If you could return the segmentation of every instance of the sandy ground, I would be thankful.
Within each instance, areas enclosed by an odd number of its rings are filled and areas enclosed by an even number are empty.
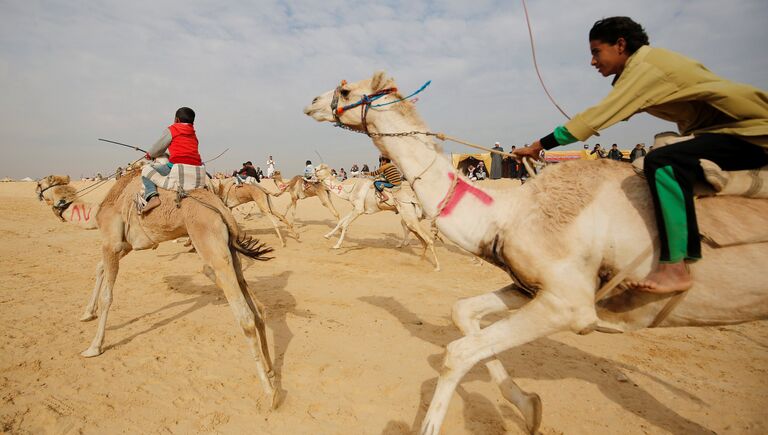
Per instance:
[[[276,247],[275,259],[266,263],[246,261],[244,274],[252,290],[267,307],[271,345],[285,398],[279,410],[270,411],[254,370],[254,362],[220,290],[201,274],[202,260],[178,243],[164,243],[155,251],[134,252],[122,261],[109,320],[104,355],[89,360],[79,356],[95,334],[95,322],[78,322],[94,282],[94,268],[99,259],[99,233],[61,224],[33,194],[34,183],[1,183],[0,192],[0,431],[11,433],[255,433],[282,434],[406,434],[420,424],[433,391],[445,346],[460,335],[450,320],[450,308],[457,299],[495,290],[509,283],[506,275],[491,266],[474,264],[470,256],[450,243],[437,246],[444,271],[435,273],[414,239],[408,248],[394,249],[400,235],[399,217],[391,213],[360,217],[351,227],[343,249],[331,251],[332,241],[321,237],[335,222],[316,198],[300,201],[296,214],[300,240],[289,239],[282,249],[266,217],[242,221],[247,232]],[[501,353],[500,358],[522,387],[540,393],[544,403],[543,434],[768,433],[768,322],[759,322],[737,326],[648,330],[624,335],[557,335]],[[523,421],[501,396],[481,364],[468,374],[453,397],[444,427],[444,434],[524,433]],[[280,211],[287,206],[286,196],[276,199]],[[337,207],[345,213],[350,207],[336,198]]]

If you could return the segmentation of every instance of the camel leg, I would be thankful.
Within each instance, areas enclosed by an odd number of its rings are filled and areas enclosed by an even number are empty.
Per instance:
[[[400,242],[396,247],[401,248],[408,245],[408,240],[411,232],[405,221],[401,219],[401,225],[403,229],[403,236]]]
[[[276,390],[273,383],[274,376],[268,350],[266,346],[266,335],[263,308],[247,294],[247,289],[242,288],[240,278],[234,267],[241,267],[239,260],[230,250],[227,242],[228,234],[226,228],[212,228],[208,225],[189,225],[188,230],[200,256],[214,271],[217,286],[222,289],[229,303],[231,309],[249,344],[256,361],[257,374],[266,393],[275,405],[276,401]]]
[[[507,317],[475,333],[457,340],[449,344],[433,398],[421,427],[421,435],[437,435],[447,412],[450,400],[458,384],[465,374],[478,362],[510,348],[524,344],[556,332],[574,328],[573,311],[569,305],[557,295],[543,291],[537,297]]]
[[[459,300],[454,304],[452,312],[453,321],[465,335],[477,334],[481,330],[480,321],[484,316],[497,312],[518,309],[531,300],[514,289],[514,284],[501,289],[487,294]],[[492,379],[498,386],[504,398],[518,408],[524,418],[529,433],[536,433],[541,423],[542,411],[542,405],[540,397],[535,393],[527,393],[520,388],[508,374],[499,359],[492,359],[486,363]]]
[[[435,263],[434,271],[440,271],[440,266],[434,246],[434,241],[428,234],[424,232],[419,223],[418,219],[411,215],[410,216],[404,213],[403,216],[402,222],[409,230],[415,234],[422,244],[423,248],[422,257],[425,257],[427,249],[431,250]]]
[[[327,239],[329,238],[343,227],[344,223],[356,212],[353,210],[342,218],[333,229],[324,235],[322,236]]]
[[[267,213],[267,215],[272,223],[280,241],[281,245],[285,248],[286,244],[282,236],[278,226],[278,219],[271,213]]]
[[[102,248],[102,253],[103,257],[102,261],[105,275],[103,285],[101,292],[101,312],[96,334],[88,349],[87,349],[80,354],[85,357],[93,357],[102,354],[102,346],[104,338],[108,312],[112,302],[112,293],[114,285],[119,269],[119,261],[125,255],[121,251],[117,252],[113,245],[105,244]]]
[[[333,247],[333,249],[338,249],[340,248],[345,237],[346,231],[349,226],[355,219],[361,215],[359,212],[353,210],[353,212],[348,215],[344,222],[344,224],[342,227],[340,236],[338,241]]]
[[[104,274],[104,268],[103,261],[101,261],[97,264],[96,271],[96,281],[91,296],[83,314],[79,320],[84,322],[92,320],[96,318],[96,311],[98,307],[97,302],[101,288],[103,284]]]

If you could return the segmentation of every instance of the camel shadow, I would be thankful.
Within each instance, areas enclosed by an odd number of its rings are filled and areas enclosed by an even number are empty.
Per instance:
[[[649,378],[674,393],[700,405],[706,405],[701,399],[651,374],[643,372],[635,366],[603,358],[548,338],[542,338],[531,343],[505,351],[497,356],[513,377],[540,380],[578,379],[597,386],[602,394],[626,410],[671,433],[712,433],[712,431],[676,413],[635,383],[626,381],[623,371],[637,373]],[[446,327],[422,321],[415,313],[411,312],[393,297],[370,296],[358,299],[383,309],[398,319],[412,336],[435,345],[443,347],[463,335],[453,326]],[[492,402],[480,400],[479,395],[460,391],[456,389],[463,401],[465,422],[469,431],[475,433],[494,433],[497,429],[503,432],[505,417],[513,420],[521,431],[526,432],[525,423],[515,409],[506,405],[502,406],[503,416],[495,408]],[[410,428],[415,431],[425,416],[436,385],[437,377],[422,382],[419,409]],[[478,364],[464,376],[462,383],[476,380],[491,381],[484,364]],[[437,372],[441,371],[444,354],[432,354],[426,359]],[[386,427],[402,427],[402,422],[392,421]]]
[[[190,276],[171,276],[163,277],[169,289],[180,294],[193,295],[193,297],[183,300],[173,302],[150,312],[145,313],[119,324],[113,325],[107,328],[109,330],[117,330],[164,311],[175,307],[187,305],[185,309],[180,312],[153,323],[145,328],[117,342],[107,345],[104,349],[104,351],[130,343],[133,339],[156,330],[209,305],[219,305],[226,304],[226,300],[221,297],[222,293],[214,284],[202,285],[196,285],[190,282]]]
[[[331,219],[320,220],[304,219],[296,218],[293,224],[300,224],[301,227],[312,225],[325,226],[331,229],[335,227],[336,223]]]

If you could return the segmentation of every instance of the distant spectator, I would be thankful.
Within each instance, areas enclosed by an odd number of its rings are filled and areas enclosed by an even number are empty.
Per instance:
[[[475,175],[476,168],[475,166],[470,164],[467,168],[467,176],[470,180],[475,181],[477,180],[476,173]]]
[[[351,167],[349,175],[350,178],[354,178],[359,177],[360,173],[360,170],[357,164],[353,164]]]
[[[363,164],[362,168],[362,172],[370,172],[370,170],[367,164]]]
[[[483,161],[480,161],[475,171],[475,175],[477,180],[483,180],[487,178],[488,174],[485,166]]]
[[[618,149],[617,144],[614,143],[611,148],[611,149],[608,153],[608,158],[610,159],[619,161],[622,160],[623,156],[620,150]]]
[[[490,179],[497,179],[501,178],[502,174],[502,155],[497,153],[491,153],[491,160]],[[503,152],[503,148],[501,146],[499,142],[496,142],[492,150],[499,152]]]
[[[602,158],[606,158],[607,156],[604,150],[602,149],[600,143],[596,144],[595,145],[592,151],[590,152],[590,156],[593,156],[592,159]]]
[[[635,148],[630,152],[630,162],[633,162],[638,158],[646,155],[646,152],[644,148],[644,144],[636,144]]]
[[[267,178],[273,178],[275,170],[275,163],[272,156],[270,155],[266,162],[267,164]]]
[[[337,179],[340,181],[343,181],[347,179],[347,174],[344,168],[340,168]]]

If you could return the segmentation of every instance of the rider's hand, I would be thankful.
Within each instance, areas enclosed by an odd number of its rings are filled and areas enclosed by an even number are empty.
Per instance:
[[[514,150],[512,153],[517,160],[522,160],[523,157],[529,157],[535,160],[539,160],[541,156],[541,152],[543,148],[538,140],[526,147]]]
[[[148,152],[146,152],[144,158],[147,160],[152,160],[152,158]]]

